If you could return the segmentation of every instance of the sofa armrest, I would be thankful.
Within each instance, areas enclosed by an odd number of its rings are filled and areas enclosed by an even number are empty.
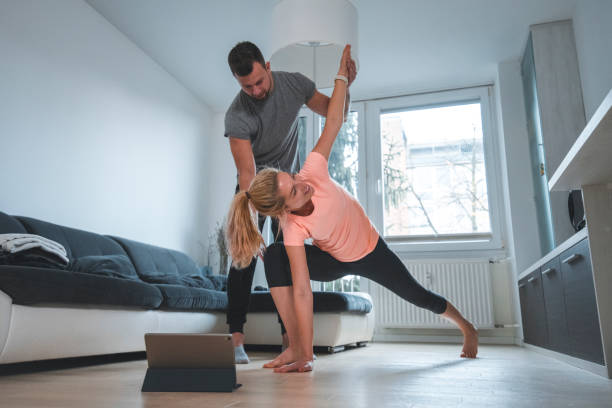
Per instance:
[[[10,326],[11,321],[12,305],[12,298],[2,291],[0,291],[0,357],[2,356],[5,345],[8,337]]]

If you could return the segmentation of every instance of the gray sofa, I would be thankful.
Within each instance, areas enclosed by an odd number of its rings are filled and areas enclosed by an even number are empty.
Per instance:
[[[184,253],[122,238],[97,234],[26,217],[12,216],[0,212],[0,233],[25,233],[39,235],[63,244],[72,263],[66,268],[18,264],[0,260],[0,364],[47,359],[139,351],[144,350],[143,334],[149,332],[179,332],[226,333],[225,314],[227,303],[224,276],[204,276],[193,260]],[[314,292],[315,345],[332,348],[372,340],[374,317],[371,300],[367,294]],[[247,344],[280,344],[279,327],[269,292],[253,292],[245,333]]]

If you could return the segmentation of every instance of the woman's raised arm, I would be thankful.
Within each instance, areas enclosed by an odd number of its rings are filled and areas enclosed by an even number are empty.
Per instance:
[[[348,92],[348,83],[337,78],[334,82],[334,89],[328,105],[327,114],[324,128],[318,142],[313,150],[321,154],[328,160],[334,142],[344,122],[346,93]],[[350,51],[351,46],[346,44],[341,59],[338,74],[347,78],[352,74],[355,68],[355,64],[351,57]]]

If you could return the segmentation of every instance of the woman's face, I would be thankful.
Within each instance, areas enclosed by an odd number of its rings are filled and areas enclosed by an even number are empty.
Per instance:
[[[314,188],[310,185],[300,180],[295,174],[291,174],[284,172],[280,172],[277,179],[278,183],[279,194],[283,197],[288,211],[294,211],[303,207],[311,198],[314,192]]]

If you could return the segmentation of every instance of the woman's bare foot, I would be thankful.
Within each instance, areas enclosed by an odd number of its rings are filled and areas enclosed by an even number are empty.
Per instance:
[[[293,363],[297,360],[297,354],[292,347],[288,347],[280,354],[273,360],[263,365],[264,368],[274,368],[281,367]]]
[[[478,349],[478,334],[476,328],[467,320],[460,313],[448,300],[446,304],[446,309],[442,314],[442,316],[456,324],[463,334],[464,338],[464,342],[461,357],[470,358],[476,358]]]
[[[476,329],[473,325],[469,324],[470,325],[463,330],[464,339],[463,348],[460,356],[466,358],[476,358],[478,350],[478,333]]]

